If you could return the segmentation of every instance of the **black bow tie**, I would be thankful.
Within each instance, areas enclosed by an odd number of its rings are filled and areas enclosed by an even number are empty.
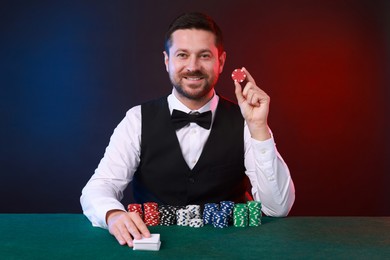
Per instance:
[[[211,121],[212,115],[211,111],[209,111],[202,113],[197,112],[193,113],[187,113],[177,110],[174,109],[172,112],[171,119],[174,126],[176,130],[181,128],[187,125],[192,122],[196,123],[200,126],[206,129],[210,129],[211,125]]]

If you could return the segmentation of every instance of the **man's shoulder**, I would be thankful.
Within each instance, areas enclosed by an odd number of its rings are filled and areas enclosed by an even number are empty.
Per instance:
[[[154,98],[156,99],[151,99],[140,104],[142,105],[139,106],[143,107],[158,106],[165,106],[163,105],[167,104],[167,96],[161,96],[163,97]]]

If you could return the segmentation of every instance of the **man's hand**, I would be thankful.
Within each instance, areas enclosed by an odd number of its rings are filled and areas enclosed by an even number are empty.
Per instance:
[[[119,210],[112,210],[107,213],[106,218],[108,226],[109,231],[117,240],[122,246],[126,244],[130,247],[134,246],[133,245],[133,239],[141,239],[143,235],[145,237],[150,237],[150,233],[146,225],[141,218],[138,213],[134,212],[127,212]]]
[[[243,89],[239,82],[234,81],[235,87],[235,92],[240,109],[243,116],[247,124],[252,137],[257,140],[262,141],[269,139],[271,136],[268,129],[267,120],[269,109],[270,97],[262,90],[256,85],[255,81],[248,71],[244,68],[241,69],[246,75],[247,82]]]

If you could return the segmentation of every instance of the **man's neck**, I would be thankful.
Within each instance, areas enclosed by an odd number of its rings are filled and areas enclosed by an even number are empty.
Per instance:
[[[199,99],[192,99],[185,97],[181,95],[175,90],[174,89],[173,93],[178,100],[187,107],[191,110],[198,110],[208,103],[213,97],[214,95],[214,90],[211,91],[206,95]]]

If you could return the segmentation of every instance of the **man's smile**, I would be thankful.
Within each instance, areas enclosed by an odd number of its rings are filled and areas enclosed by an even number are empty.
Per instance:
[[[203,77],[196,77],[192,76],[188,76],[183,78],[187,79],[185,80],[194,81],[198,81],[203,79]]]

